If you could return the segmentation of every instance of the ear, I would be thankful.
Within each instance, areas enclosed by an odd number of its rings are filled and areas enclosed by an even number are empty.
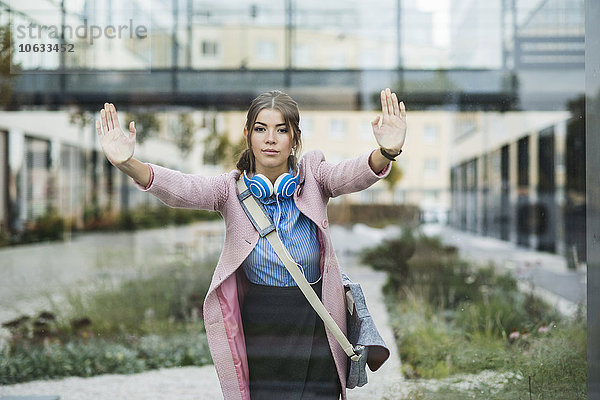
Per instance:
[[[243,133],[245,137],[246,139],[248,135],[248,132],[247,127],[244,127]]]

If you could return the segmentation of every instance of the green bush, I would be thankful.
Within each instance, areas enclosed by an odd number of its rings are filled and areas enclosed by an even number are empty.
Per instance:
[[[165,338],[157,335],[148,336],[125,344],[95,339],[87,341],[79,340],[66,343],[54,342],[45,345],[32,343],[14,347],[8,355],[0,353],[0,385],[12,384],[40,379],[50,379],[71,376],[88,377],[105,373],[128,374],[140,372],[152,369],[182,366],[200,366],[210,363],[211,359],[205,334],[180,334]]]
[[[78,376],[87,377],[107,373],[133,373],[143,371],[146,367],[143,359],[138,358],[135,351],[120,344],[110,343],[99,341],[92,341],[88,343],[80,342],[72,342],[64,344],[52,343],[46,346],[36,345],[20,346],[11,350],[8,357],[0,354],[0,384],[10,384],[39,379],[46,379],[70,376]]]
[[[50,210],[45,214],[38,217],[31,223],[27,227],[22,233],[19,241],[22,243],[27,243],[45,241],[62,240],[64,233],[66,224],[65,219],[60,216],[55,210]]]
[[[421,356],[426,357],[430,355],[442,354],[444,356],[418,363],[416,368],[403,360],[404,371],[413,373],[408,377],[429,377],[437,379],[444,378],[448,370],[450,375],[458,373],[480,374],[483,370],[495,370],[498,377],[504,377],[491,382],[479,379],[476,385],[464,385],[460,388],[453,384],[458,381],[466,381],[463,375],[458,376],[433,383],[417,384],[410,398],[433,400],[480,398],[495,400],[531,399],[538,400],[549,399],[582,400],[586,399],[586,325],[581,321],[576,320],[553,327],[545,334],[534,333],[525,338],[521,337],[510,346],[500,339],[480,336],[473,338],[466,337],[460,341],[452,341],[459,336],[451,336],[441,339],[450,345],[446,348],[437,351],[425,349],[425,344],[430,342],[436,336],[424,336],[422,341],[414,338],[418,350],[422,349]],[[405,349],[409,354],[414,350]]]
[[[387,241],[373,249],[369,249],[363,253],[362,261],[388,273],[388,282],[384,290],[393,297],[398,297],[399,301],[405,300],[407,290],[416,293],[436,309],[448,310],[447,315],[454,319],[470,333],[492,334],[505,337],[514,330],[520,331],[533,329],[541,324],[547,324],[560,318],[558,314],[542,301],[530,295],[524,295],[518,290],[517,281],[509,274],[498,274],[492,266],[475,268],[459,257],[455,248],[444,246],[438,237],[416,236],[406,229],[399,238]]]
[[[404,284],[405,284],[410,272],[408,262],[415,252],[415,240],[410,230],[405,229],[399,238],[385,240],[382,244],[371,249],[367,249],[361,253],[361,262],[371,265],[375,269],[385,271],[388,275],[387,290],[396,291]]]
[[[0,247],[8,246],[11,242],[11,238],[9,234],[8,233],[1,230],[0,231]]]
[[[152,228],[163,227],[172,224],[184,224],[196,221],[202,221],[213,220],[221,218],[218,213],[202,210],[196,210],[177,208],[172,208],[164,205],[154,206],[143,206],[130,211],[124,211],[119,215],[118,222],[118,228],[125,230],[130,230],[146,228]]]
[[[434,392],[425,385],[414,392],[414,398],[439,399],[485,398],[503,400],[523,398],[585,399],[586,375],[586,325],[577,319],[567,321],[543,301],[529,293],[520,293],[517,282],[510,274],[498,274],[492,266],[475,268],[459,258],[455,248],[444,247],[437,238],[418,237],[412,242],[406,231],[403,239],[393,240],[365,253],[362,261],[389,272],[385,295],[405,375],[410,378],[424,378],[443,379],[458,374],[477,374],[487,370],[503,372],[502,384],[481,382],[476,385],[477,389],[457,389],[456,385],[441,382]],[[416,250],[410,259],[401,257],[411,246]],[[404,277],[398,279],[400,270]],[[533,387],[529,393],[530,379]]]
[[[517,354],[514,368],[524,379],[516,381],[511,385],[504,388],[502,399],[518,398],[513,395],[521,393],[529,393],[529,377],[531,377],[532,393],[532,399],[586,399],[587,365],[587,331],[585,322],[581,319],[553,325],[547,334],[534,336],[534,340],[530,340],[527,344],[514,347]]]
[[[160,368],[182,366],[204,365],[211,362],[210,351],[209,353],[208,344],[205,334],[197,335],[176,335],[165,338],[155,335],[148,336],[141,339],[137,347],[139,356],[144,359],[148,368]]]
[[[199,322],[198,317],[201,313],[202,302],[209,288],[213,263],[205,263],[192,266],[174,265],[151,276],[142,276],[119,284],[111,282],[107,282],[91,291],[68,293],[66,309],[70,319],[87,317],[91,319],[89,330],[96,334],[108,335],[129,334],[143,335],[151,333],[177,331],[178,327],[189,322]]]
[[[455,313],[456,324],[470,334],[481,333],[507,338],[511,332],[534,332],[541,326],[545,326],[562,319],[559,313],[544,302],[530,294],[524,294],[517,291],[501,291],[496,289],[480,302],[464,302]]]
[[[496,337],[491,337],[480,333],[468,334],[458,326],[448,322],[449,314],[441,311],[436,311],[423,299],[411,294],[410,300],[398,303],[390,308],[392,316],[391,320],[396,336],[404,374],[411,378],[431,378],[438,379],[459,373],[474,373],[489,369],[503,368],[510,363],[510,356],[506,354],[508,343]]]
[[[132,373],[148,369],[190,365],[203,365],[211,362],[210,354],[201,317],[202,302],[208,289],[213,262],[191,266],[173,265],[158,273],[117,284],[109,282],[92,290],[69,293],[65,304],[57,305],[55,313],[44,312],[35,318],[24,316],[12,323],[10,329],[12,337],[7,352],[0,355],[0,384],[4,384],[74,375],[87,376],[105,373]]]

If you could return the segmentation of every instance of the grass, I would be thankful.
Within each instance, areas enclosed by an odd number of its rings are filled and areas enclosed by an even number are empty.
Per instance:
[[[175,264],[155,274],[147,276],[140,274],[137,278],[121,283],[106,281],[100,283],[92,291],[74,291],[67,294],[66,318],[62,321],[61,330],[69,330],[74,319],[88,318],[92,321],[89,327],[96,335],[136,334],[141,335],[152,333],[169,333],[188,323],[202,323],[199,319],[204,298],[210,284],[212,266]],[[57,310],[66,306],[54,306]]]
[[[565,318],[538,298],[518,290],[516,281],[510,274],[498,275],[492,266],[480,267],[470,265],[458,257],[456,249],[444,247],[438,239],[416,237],[405,231],[402,238],[389,241],[365,253],[363,261],[387,272],[389,277],[385,290],[390,319],[396,337],[404,375],[417,385],[409,397],[413,399],[452,399],[479,398],[505,400],[512,399],[584,399],[586,395],[586,328],[584,318],[580,316]]]
[[[175,264],[165,267],[162,271],[149,275],[140,274],[137,278],[120,283],[108,281],[99,283],[92,289],[69,292],[65,303],[56,304],[53,312],[44,311],[33,317],[24,316],[11,324],[8,344],[0,352],[0,384],[9,384],[39,379],[47,379],[68,376],[89,376],[106,373],[134,373],[150,369],[192,365],[202,365],[212,362],[201,317],[203,301],[209,286],[213,263],[191,265]]]
[[[153,335],[129,340],[126,344],[103,339],[75,340],[64,343],[56,341],[47,343],[45,345],[23,344],[13,347],[9,357],[0,356],[0,385],[6,385],[40,379],[48,379],[72,376],[88,377],[105,373],[122,374],[130,374],[152,369],[194,365],[201,366],[211,362],[205,333],[183,334],[164,337]]]

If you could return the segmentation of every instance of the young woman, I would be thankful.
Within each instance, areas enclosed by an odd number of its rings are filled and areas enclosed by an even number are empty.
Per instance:
[[[238,198],[237,179],[244,179],[249,186],[262,179],[265,192],[255,194],[276,225],[278,233],[289,252],[315,290],[338,325],[345,331],[345,300],[340,271],[329,234],[326,208],[329,198],[365,189],[389,174],[389,162],[400,153],[406,137],[406,115],[404,105],[389,88],[381,92],[382,113],[372,123],[373,132],[380,147],[355,158],[333,164],[326,162],[322,151],[312,151],[297,160],[301,145],[298,106],[294,100],[282,92],[274,91],[261,94],[251,103],[243,131],[248,146],[240,157],[235,171],[213,177],[186,174],[152,164],[143,163],[133,158],[136,133],[134,121],[130,122],[128,135],[121,130],[114,105],[106,103],[96,127],[100,142],[108,160],[133,179],[140,190],[148,191],[169,206],[217,211],[221,213],[226,225],[225,243],[204,303],[204,320],[211,353],[225,399],[332,399],[345,398],[347,356],[309,304],[265,238],[260,236],[245,213]],[[292,184],[281,189],[282,180]]]

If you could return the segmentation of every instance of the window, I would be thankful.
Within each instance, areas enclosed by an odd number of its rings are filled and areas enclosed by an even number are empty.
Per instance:
[[[301,135],[302,138],[309,138],[313,136],[314,128],[313,118],[306,118],[302,117],[300,121],[300,125]]]
[[[340,69],[348,67],[346,57],[346,53],[343,49],[335,48],[330,50],[329,55],[329,69]]]
[[[202,41],[202,56],[207,57],[216,57],[218,54],[218,43],[214,41],[213,41],[206,40]]]
[[[258,59],[262,61],[266,61],[268,62],[276,60],[276,46],[275,42],[267,40],[259,40],[256,45],[256,50]]]
[[[334,119],[330,121],[330,127],[329,132],[330,138],[337,140],[343,140],[346,135],[346,124],[344,120],[340,119]]]
[[[437,158],[427,158],[426,160],[425,158],[424,170],[425,176],[431,177],[433,176],[437,176],[439,168],[439,163]]]
[[[294,48],[294,62],[296,67],[311,67],[314,60],[313,59],[312,50],[310,46],[306,44],[296,44]]]
[[[368,140],[374,139],[371,123],[370,121],[362,121],[360,125],[360,131],[359,136],[361,139]]]
[[[439,201],[439,191],[437,190],[426,190],[424,194],[424,202],[431,204],[435,203]]]
[[[436,144],[439,142],[439,138],[438,127],[434,125],[427,125],[424,127],[423,138],[424,143],[429,144]]]

